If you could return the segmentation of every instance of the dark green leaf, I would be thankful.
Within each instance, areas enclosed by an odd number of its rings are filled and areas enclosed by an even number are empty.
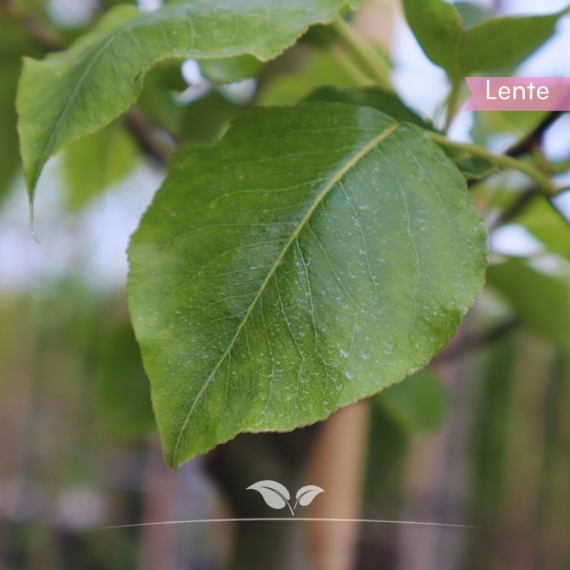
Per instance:
[[[397,95],[394,92],[386,91],[379,87],[351,88],[322,87],[314,91],[303,100],[309,102],[334,102],[372,107],[390,116],[399,122],[408,122],[424,128],[430,128],[431,126],[414,112],[404,105]]]
[[[108,12],[94,31],[84,36],[65,52],[52,54],[43,61],[26,60],[20,84],[18,98],[19,128],[26,181],[32,198],[40,173],[48,158],[72,142],[103,127],[130,107],[140,94],[145,73],[155,62],[168,58],[222,58],[250,53],[262,60],[271,59],[292,43],[310,24],[330,22],[347,0],[197,0],[162,8],[154,12],[141,14],[131,6],[121,5]]]
[[[167,462],[174,467],[243,431],[287,430],[325,418],[335,410],[370,395],[423,367],[453,334],[463,314],[481,290],[486,262],[486,234],[482,219],[473,212],[462,175],[420,127],[401,124],[369,107],[315,103],[291,108],[258,108],[237,118],[221,142],[212,147],[192,146],[177,153],[167,178],[132,239],[129,249],[130,269],[129,296],[134,325],[152,383],[153,398]]]
[[[403,104],[395,93],[386,91],[378,87],[354,88],[345,89],[330,87],[323,87],[310,94],[304,101],[320,101],[346,103],[372,107],[392,117],[400,122],[408,122],[430,130],[434,127],[425,121]],[[488,160],[480,157],[475,156],[451,146],[440,145],[463,174],[467,180],[478,179],[498,170],[496,165]]]
[[[141,437],[155,430],[155,424],[150,395],[150,384],[143,367],[139,348],[132,328],[129,322],[123,322],[108,333],[105,344],[100,380],[99,403],[100,416],[105,430],[114,437]]]
[[[354,86],[354,80],[338,63],[329,51],[315,50],[310,56],[302,69],[293,74],[282,74],[263,88],[258,98],[258,104],[263,105],[287,105],[296,104],[318,87],[327,86],[350,87]]]
[[[566,282],[540,272],[519,261],[513,260],[503,264],[490,266],[487,273],[487,282],[501,292],[517,312],[522,322],[539,334],[547,338],[562,348],[570,348],[570,305],[569,288]]]
[[[495,172],[499,172],[496,164],[485,158],[477,156],[451,145],[446,145],[440,144],[446,154],[455,164],[467,180],[477,180]]]
[[[181,129],[189,143],[211,143],[219,140],[227,129],[230,120],[244,112],[244,107],[230,102],[220,95],[217,90],[213,90],[202,98],[182,109]]]
[[[394,385],[378,394],[376,401],[384,410],[408,432],[412,434],[421,434],[430,432],[442,425],[446,417],[448,406],[448,398],[446,390],[438,377],[427,368],[414,374],[402,382]]]

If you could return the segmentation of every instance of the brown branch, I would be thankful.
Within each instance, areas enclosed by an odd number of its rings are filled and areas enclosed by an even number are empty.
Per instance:
[[[23,32],[43,48],[49,51],[59,51],[65,49],[65,46],[58,37],[56,32],[50,27],[40,20],[34,17],[25,15],[18,14],[9,0],[0,0],[0,15],[7,21]]]
[[[507,150],[505,154],[510,157],[517,158],[529,153],[537,146],[541,146],[544,133],[565,113],[561,111],[552,111],[527,135],[520,141]]]
[[[153,160],[157,164],[163,166],[167,164],[176,149],[176,145],[170,138],[166,132],[159,128],[139,109],[135,108],[130,109],[126,114],[124,118],[125,125],[135,139],[141,151]]]

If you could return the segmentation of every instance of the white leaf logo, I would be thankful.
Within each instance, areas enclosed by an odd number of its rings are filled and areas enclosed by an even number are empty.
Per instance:
[[[275,509],[283,509],[287,504],[292,514],[294,514],[289,502],[290,498],[290,495],[287,489],[279,483],[271,480],[265,480],[256,483],[248,487],[248,490],[252,489],[258,491],[263,497],[267,505]]]
[[[310,504],[318,494],[324,492],[323,488],[313,485],[308,485],[303,487],[296,493],[296,504],[292,508],[290,502],[290,495],[287,489],[279,483],[271,480],[264,480],[251,485],[247,489],[256,490],[262,495],[267,505],[275,509],[282,509],[287,505],[294,516],[294,510],[299,503],[302,507]]]
[[[325,490],[315,485],[307,485],[298,490],[296,497],[297,501],[295,507],[299,504],[302,506],[307,506],[313,501],[316,496]]]

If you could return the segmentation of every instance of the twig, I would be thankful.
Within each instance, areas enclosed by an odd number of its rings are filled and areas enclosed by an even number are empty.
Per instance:
[[[471,154],[485,158],[500,166],[515,169],[525,174],[533,180],[545,194],[552,196],[556,194],[557,190],[549,178],[537,169],[532,166],[510,156],[504,155],[495,155],[484,148],[477,145],[465,143],[459,143],[451,140],[444,136],[434,132],[429,131],[425,133],[435,142],[444,146],[449,146],[467,151]]]
[[[507,150],[505,154],[510,157],[517,158],[529,153],[532,152],[533,148],[542,144],[542,139],[545,133],[564,113],[563,111],[552,111],[527,135],[520,141]]]
[[[497,222],[493,225],[493,229],[501,225],[503,225],[509,222],[520,214],[538,197],[542,195],[542,194],[538,188],[530,188],[522,193],[514,200],[512,204],[503,211]]]
[[[351,26],[344,21],[341,17],[337,17],[332,24],[336,31],[354,52],[359,57],[379,86],[389,90],[393,90],[390,80],[390,75],[391,71],[389,67],[379,54],[377,54],[371,46],[361,37],[357,34]]]
[[[125,125],[137,142],[142,152],[151,158],[159,165],[166,165],[169,161],[176,148],[174,142],[170,140],[166,134],[155,126],[150,119],[143,114],[143,112],[136,108],[132,108],[126,114],[124,118]]]
[[[29,36],[30,38],[49,51],[58,51],[62,50],[66,47],[59,39],[55,31],[38,19],[31,16],[25,16],[17,14],[11,4],[10,0],[0,0],[0,13],[3,17]]]

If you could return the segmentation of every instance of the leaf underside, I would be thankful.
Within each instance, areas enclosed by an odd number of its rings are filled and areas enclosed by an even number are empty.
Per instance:
[[[119,6],[108,13],[94,31],[84,36],[65,52],[52,54],[42,61],[26,59],[18,93],[19,130],[26,182],[32,199],[41,170],[49,158],[64,147],[106,125],[130,107],[140,94],[145,73],[155,62],[168,58],[219,58],[250,54],[262,60],[272,59],[290,45],[313,23],[330,21],[344,4],[356,6],[357,2],[344,0],[196,0],[165,7],[154,12],[141,14],[133,6]]]
[[[129,244],[129,300],[133,322],[152,385],[153,401],[166,459],[173,468],[242,432],[285,431],[323,419],[335,410],[374,393],[424,366],[453,334],[463,314],[481,291],[486,263],[486,233],[481,218],[473,212],[462,175],[420,127],[399,123],[371,108],[321,103],[289,108],[259,108],[240,116],[217,146],[184,148],[174,157],[168,176]]]

